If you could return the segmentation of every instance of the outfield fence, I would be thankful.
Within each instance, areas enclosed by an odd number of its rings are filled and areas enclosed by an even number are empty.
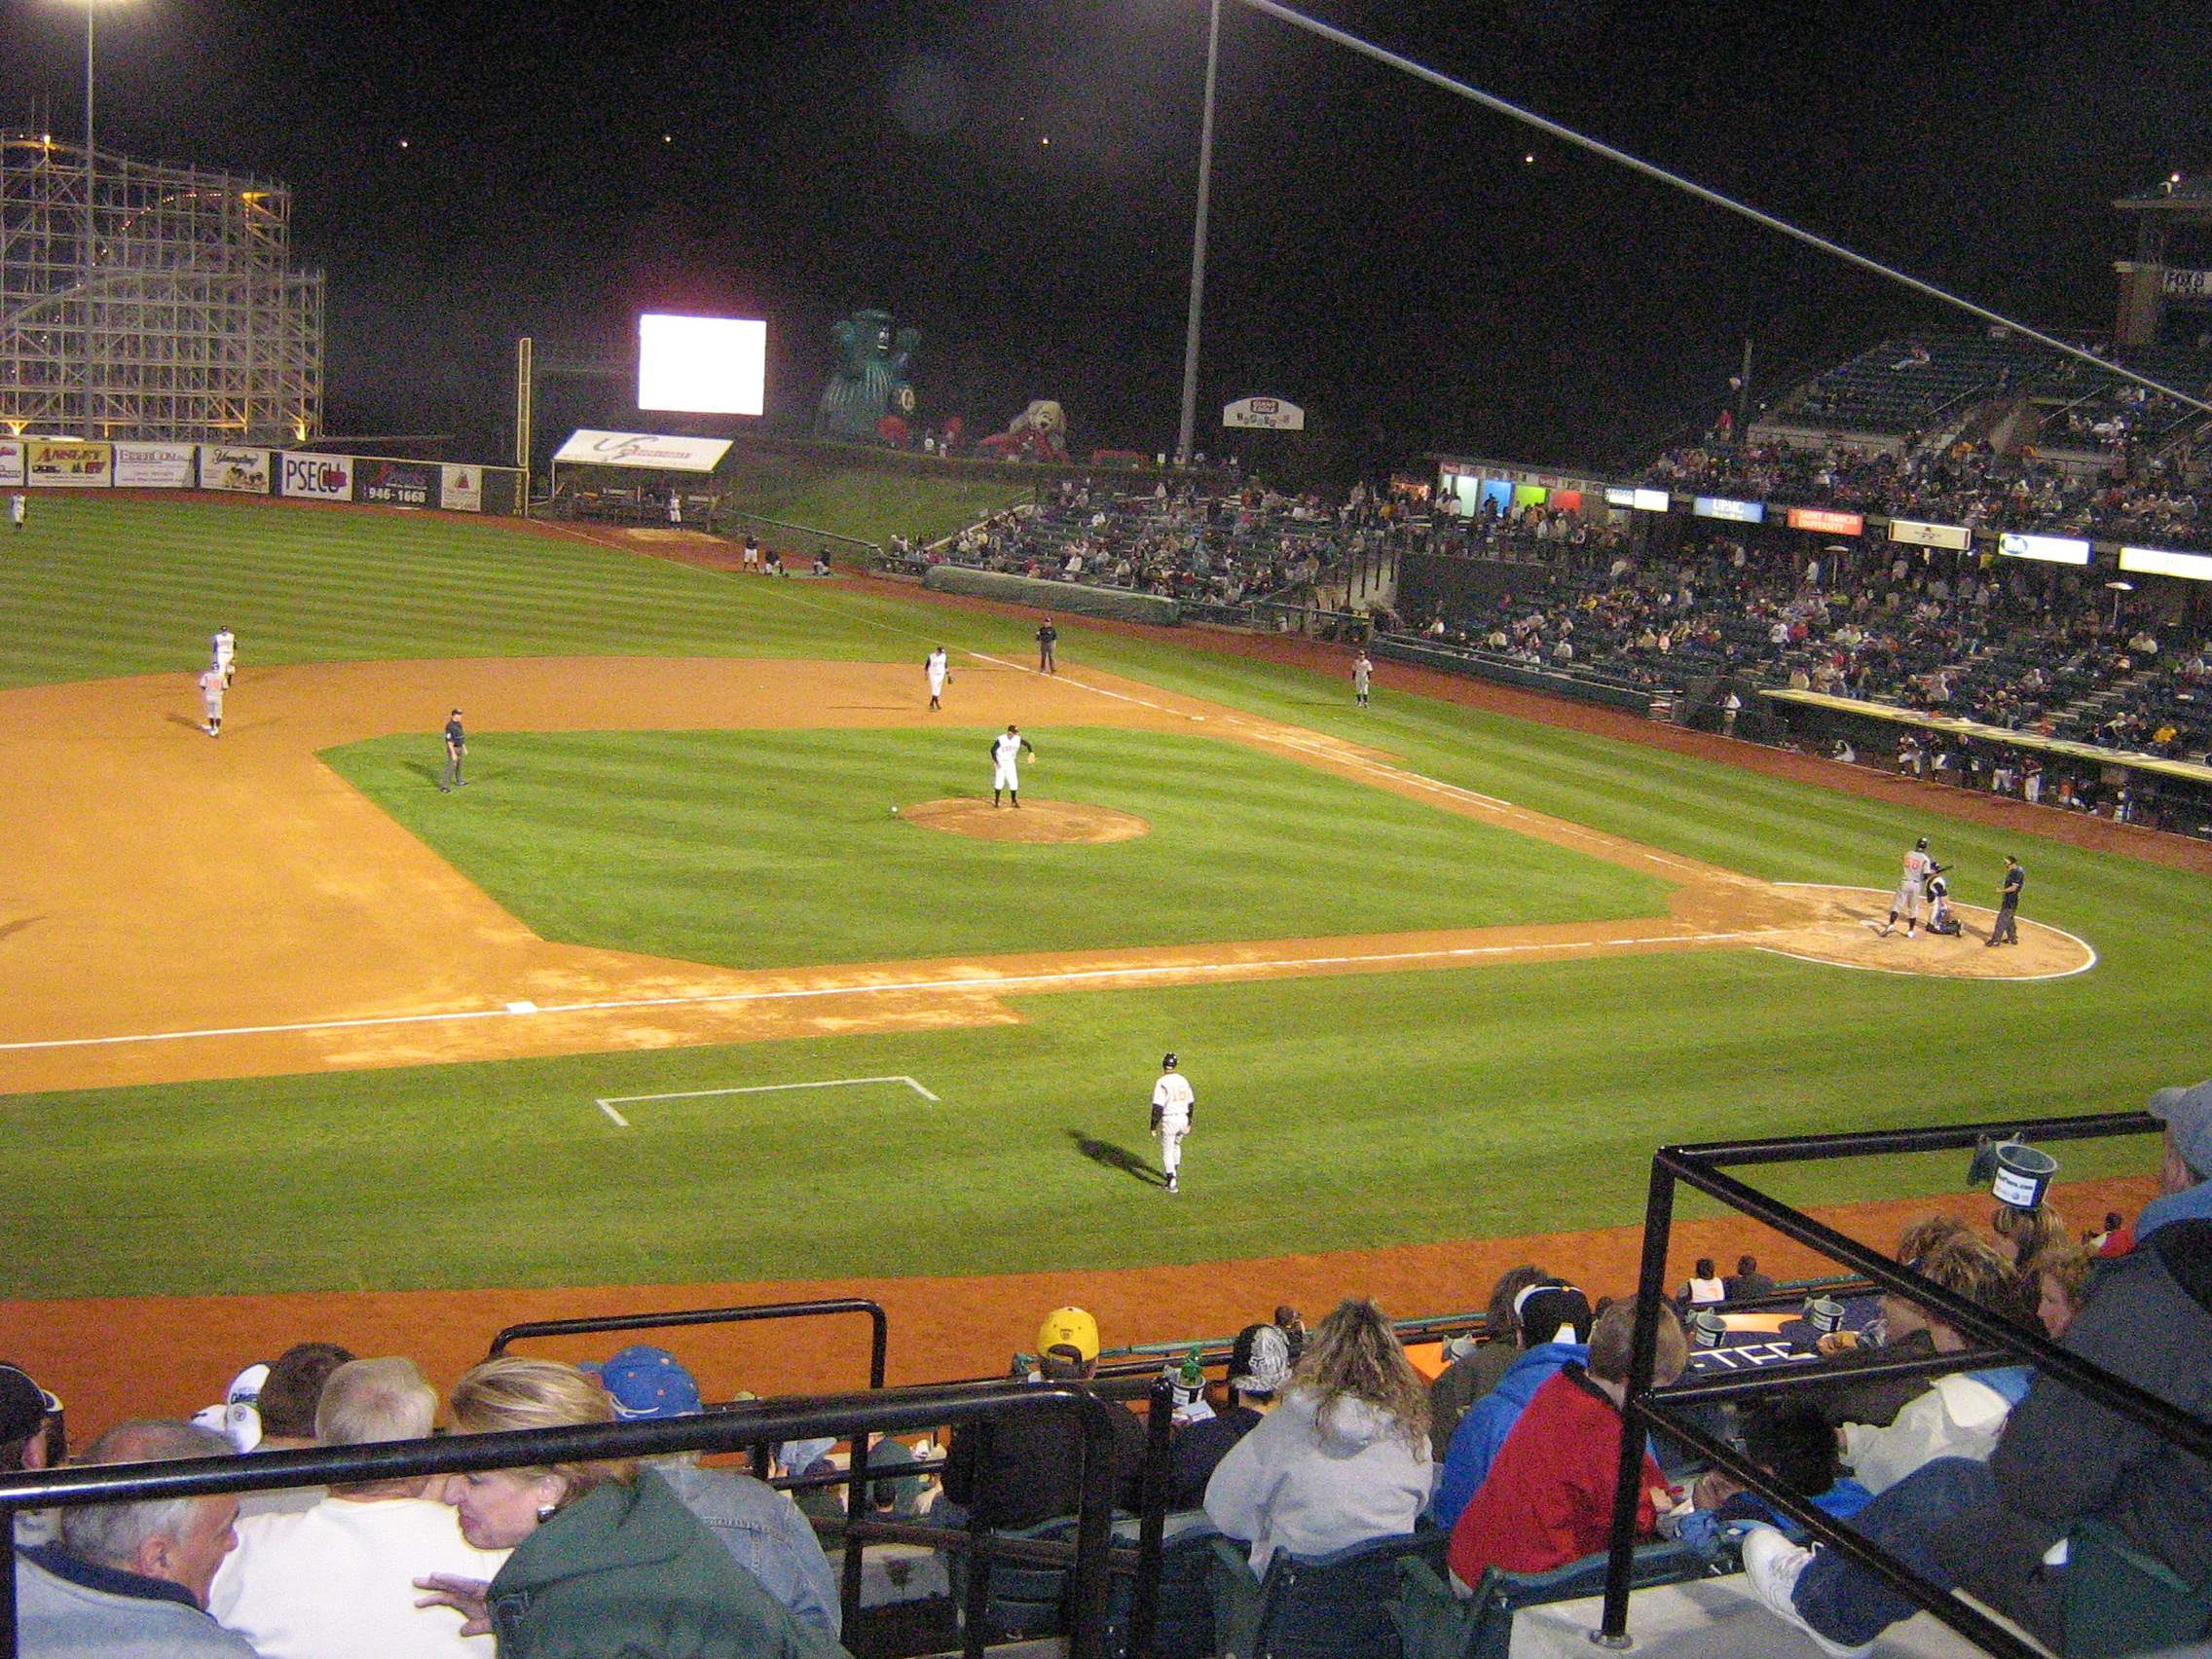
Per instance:
[[[0,489],[50,490],[139,489],[191,491],[513,516],[527,514],[525,475],[517,468],[220,444],[110,442],[30,436],[0,439]]]

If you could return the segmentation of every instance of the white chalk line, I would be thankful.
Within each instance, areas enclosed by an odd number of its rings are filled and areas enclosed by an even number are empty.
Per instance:
[[[895,1084],[908,1088],[930,1101],[938,1103],[941,1099],[913,1077],[902,1075],[827,1080],[765,1086],[750,1086],[597,1098],[595,1103],[616,1125],[625,1128],[633,1127],[628,1119],[614,1109],[615,1105],[822,1088]]]
[[[1241,962],[1174,963],[911,981],[879,981],[785,989],[599,1001],[535,1006],[535,1015],[631,1011],[925,991],[1001,991],[1119,978],[1143,978],[1168,976],[1219,977],[1256,977],[1272,969],[1325,968],[1550,952],[1581,952],[1629,947],[1739,942],[1792,930],[1767,929],[1736,933],[1676,934],[1641,937],[1460,947],[1304,958],[1263,958]],[[269,1035],[284,1035],[519,1016],[502,1007],[330,1020],[8,1043],[0,1043],[0,1052]]]

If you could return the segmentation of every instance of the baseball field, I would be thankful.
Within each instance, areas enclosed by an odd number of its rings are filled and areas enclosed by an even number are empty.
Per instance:
[[[32,1301],[910,1279],[1152,1269],[1621,1227],[1639,1216],[1649,1150],[1661,1142],[2119,1108],[2203,1072],[2212,885],[2193,867],[2045,834],[2045,814],[1960,819],[1936,795],[1878,797],[1693,753],[1406,691],[1385,666],[1364,711],[1338,671],[1061,618],[1060,675],[1031,672],[1033,616],[857,580],[748,579],[597,538],[424,515],[121,498],[38,499],[32,529],[0,549],[0,787],[7,800],[0,890],[1,1297]],[[1967,904],[1966,940],[1876,938],[1900,852],[1926,832]],[[1771,1188],[1809,1204],[1955,1193],[1955,1159],[1774,1171]],[[1161,1051],[1173,1049],[1200,1101],[1177,1198],[1157,1188],[1145,1105]],[[1021,820],[989,811],[987,742],[1013,721],[1035,743]],[[222,737],[202,732],[192,679],[219,623],[241,642]],[[2004,853],[2031,871],[2019,949],[1981,947]],[[2139,1173],[2146,1151],[2126,1143],[2067,1149],[2067,1180]],[[440,726],[458,705],[470,734],[464,790],[439,793]],[[953,656],[943,712],[929,712],[920,659],[938,642]],[[1438,1282],[1430,1308],[1478,1305],[1485,1285]]]

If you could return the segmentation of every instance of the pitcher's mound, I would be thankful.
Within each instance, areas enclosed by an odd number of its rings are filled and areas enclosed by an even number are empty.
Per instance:
[[[1122,841],[1148,833],[1150,827],[1145,820],[1119,810],[1082,803],[1029,799],[1019,808],[994,808],[987,799],[952,798],[925,802],[900,809],[903,818],[921,827],[988,840],[1055,843],[1102,843]]]

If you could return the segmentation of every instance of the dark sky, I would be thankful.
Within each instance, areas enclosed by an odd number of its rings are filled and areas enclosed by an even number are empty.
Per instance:
[[[1204,0],[829,0],[785,4],[408,5],[387,0],[129,0],[101,12],[101,148],[255,172],[294,186],[297,253],[328,274],[331,430],[459,432],[471,459],[501,459],[512,338],[601,350],[621,346],[640,309],[722,311],[770,318],[772,413],[803,414],[828,368],[827,326],[849,308],[876,303],[926,333],[914,373],[925,416],[996,430],[1032,396],[1065,403],[1078,445],[1169,446],[1178,399]],[[1428,449],[1619,464],[1714,408],[1748,331],[1765,376],[1944,319],[1905,293],[1234,4],[1227,7],[1201,419],[1228,396],[1272,391],[1307,405],[1324,452],[1371,474]],[[2048,328],[2109,328],[2112,259],[2128,250],[2111,197],[2212,161],[2212,8],[2198,3],[1963,3],[1553,0],[1326,0],[1316,15]],[[81,130],[82,14],[57,0],[17,0],[0,15],[0,121]],[[641,419],[585,387],[548,392],[540,426]]]

